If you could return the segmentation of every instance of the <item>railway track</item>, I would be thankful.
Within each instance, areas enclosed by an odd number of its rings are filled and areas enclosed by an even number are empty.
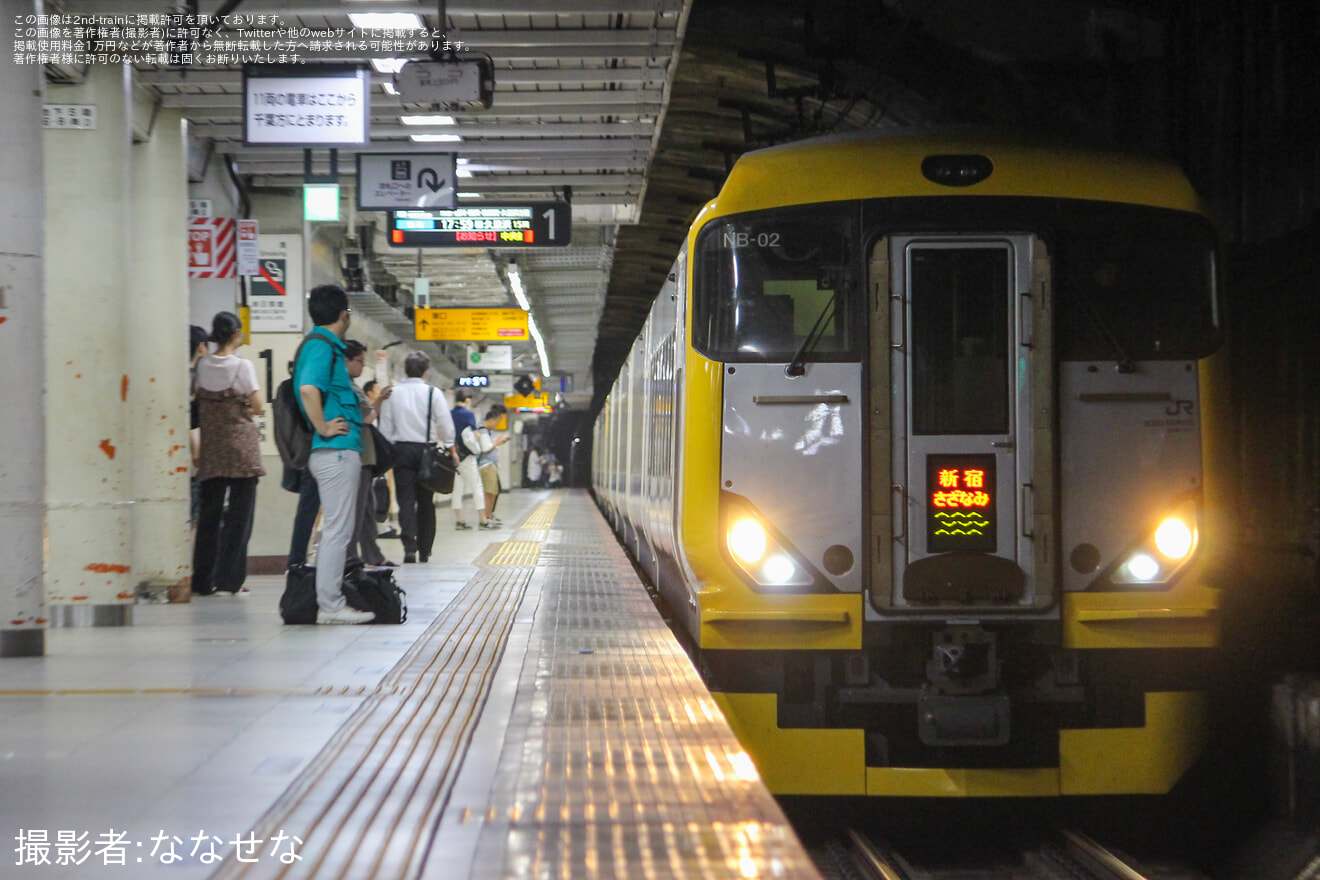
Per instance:
[[[938,865],[924,864],[915,857],[906,857],[894,848],[877,842],[863,832],[849,829],[845,838],[831,839],[817,854],[817,862],[824,876],[841,880],[1207,880],[1205,875],[1181,865],[1166,863],[1145,865],[1111,851],[1081,832],[1065,830],[1038,844],[1025,846],[1017,853],[979,861],[969,855],[965,861],[957,857],[957,839],[950,839],[948,849],[953,857],[941,859]]]

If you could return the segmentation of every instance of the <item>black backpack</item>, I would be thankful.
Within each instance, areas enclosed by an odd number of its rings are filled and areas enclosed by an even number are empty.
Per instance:
[[[294,625],[315,624],[317,620],[318,606],[315,582],[315,568],[304,564],[298,564],[290,567],[287,573],[285,590],[281,597],[279,605],[281,616],[285,624]]]
[[[303,346],[312,338],[320,338],[332,347],[331,375],[333,374],[335,359],[338,355],[338,349],[325,337],[312,334],[305,338],[299,346],[289,366],[290,377],[281,382],[276,391],[272,405],[272,416],[274,439],[283,462],[289,467],[296,470],[304,470],[307,466],[313,442],[314,433],[298,402],[298,393],[293,379]]]

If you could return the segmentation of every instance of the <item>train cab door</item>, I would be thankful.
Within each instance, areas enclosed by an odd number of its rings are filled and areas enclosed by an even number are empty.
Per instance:
[[[1054,577],[1041,578],[1037,536],[1051,510],[1052,477],[1042,476],[1041,467],[1052,467],[1052,393],[1046,294],[1049,269],[1042,242],[1029,235],[931,236],[895,235],[881,241],[872,253],[872,333],[871,386],[873,425],[889,429],[872,432],[871,483],[873,546],[871,604],[883,614],[993,618],[1053,607]],[[1043,407],[1032,398],[1044,395]]]

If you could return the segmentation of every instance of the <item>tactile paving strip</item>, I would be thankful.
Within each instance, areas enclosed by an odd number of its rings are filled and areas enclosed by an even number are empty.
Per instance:
[[[583,493],[565,492],[533,513],[509,547],[490,548],[473,578],[252,831],[257,839],[269,839],[277,829],[299,829],[301,861],[286,866],[271,860],[223,863],[214,880],[285,878],[481,878],[816,878],[820,877],[655,608],[608,529]],[[510,635],[525,600],[536,608],[493,785],[484,803],[448,802]],[[473,830],[474,846],[448,847],[441,823]]]
[[[539,555],[537,612],[497,775],[487,803],[451,804],[445,816],[482,825],[469,874],[459,864],[426,865],[424,877],[521,878],[703,878],[820,877],[686,657],[668,630],[614,538],[583,494],[567,494]],[[437,857],[444,858],[443,839],[437,841]]]
[[[255,826],[257,839],[268,839],[279,829],[298,829],[302,860],[286,865],[270,860],[247,862],[228,860],[213,876],[216,880],[270,878],[408,878],[417,874],[464,755],[532,572],[531,565],[484,566],[383,680],[381,684]]]
[[[541,546],[540,542],[532,541],[511,540],[500,544],[490,560],[489,565],[520,565],[535,566],[539,558]]]
[[[560,505],[560,499],[552,498],[538,506],[528,517],[519,524],[519,530],[540,530],[549,529],[554,521]]]

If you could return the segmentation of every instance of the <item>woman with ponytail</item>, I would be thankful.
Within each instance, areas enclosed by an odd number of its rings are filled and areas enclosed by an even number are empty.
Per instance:
[[[201,432],[197,477],[200,488],[200,506],[194,550],[192,590],[195,595],[209,595],[219,592],[233,596],[245,591],[247,546],[251,531],[258,478],[265,475],[258,443],[259,431],[252,417],[265,411],[253,363],[234,354],[242,342],[241,321],[232,312],[222,311],[214,317],[211,338],[216,350],[199,358],[196,369],[198,406]]]

